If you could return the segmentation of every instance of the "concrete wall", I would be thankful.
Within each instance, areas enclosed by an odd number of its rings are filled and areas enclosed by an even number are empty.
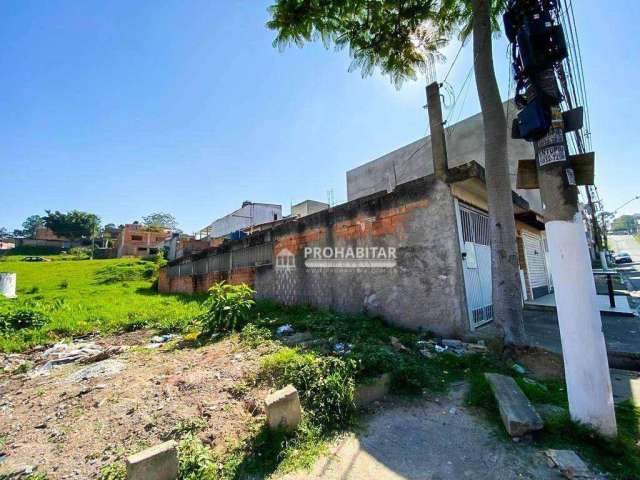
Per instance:
[[[366,163],[347,172],[347,189],[348,201],[378,192],[392,189],[397,185],[433,173],[433,167],[430,137],[425,137],[370,162]],[[474,160],[484,166],[484,155],[483,122],[480,113],[446,128],[448,163],[450,168],[464,164]],[[513,102],[505,102],[504,106],[507,117],[508,133],[508,153],[511,173],[512,188],[526,200],[535,211],[542,212],[542,205],[538,190],[516,190],[517,160],[535,157],[531,143],[520,140],[511,139],[511,123],[517,112]]]
[[[384,317],[389,322],[406,328],[428,330],[444,335],[461,335],[467,330],[468,324],[464,296],[464,290],[453,198],[449,186],[432,177],[403,184],[391,194],[377,194],[276,226],[271,231],[258,233],[273,245],[273,259],[287,250],[295,256],[295,269],[276,268],[273,264],[221,272],[169,278],[166,267],[162,269],[159,285],[160,291],[189,293],[205,291],[215,281],[245,282],[254,285],[259,298],[270,298],[285,303],[304,303],[351,313],[363,312]],[[326,268],[305,266],[304,247],[369,248],[391,247],[396,249],[397,265],[390,268]],[[239,242],[253,241],[251,236]],[[225,244],[224,249],[233,248]]]

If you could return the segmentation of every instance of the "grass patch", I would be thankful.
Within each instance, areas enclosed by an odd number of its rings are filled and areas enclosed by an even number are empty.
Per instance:
[[[9,331],[0,327],[0,351],[21,351],[35,345],[51,343],[65,337],[96,332],[128,331],[146,327],[155,327],[164,332],[183,331],[189,327],[193,318],[202,313],[201,303],[205,296],[169,295],[159,294],[152,289],[153,279],[156,267],[154,262],[126,259],[59,261],[53,256],[51,262],[33,263],[21,261],[21,256],[11,256],[4,257],[1,270],[17,273],[17,290],[18,298],[14,300],[0,299],[0,324],[6,317],[7,312],[21,312],[26,315],[36,314],[42,316],[43,324],[27,326]]]

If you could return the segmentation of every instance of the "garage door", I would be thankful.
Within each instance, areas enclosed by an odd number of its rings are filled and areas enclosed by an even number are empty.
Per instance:
[[[534,299],[549,293],[548,282],[548,278],[544,246],[541,236],[527,232],[523,232],[522,236],[529,283],[533,294]]]

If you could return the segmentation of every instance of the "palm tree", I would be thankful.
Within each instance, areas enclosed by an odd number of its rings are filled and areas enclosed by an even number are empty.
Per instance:
[[[377,66],[399,86],[405,78],[416,78],[416,69],[425,67],[429,59],[429,52],[436,51],[435,42],[423,42],[428,36],[420,36],[420,30],[430,23],[436,27],[438,35],[432,35],[435,40],[458,33],[464,41],[472,34],[476,85],[480,101],[484,125],[484,148],[489,210],[492,257],[492,285],[494,313],[498,334],[507,345],[525,345],[514,216],[507,150],[507,126],[493,65],[492,50],[492,33],[498,29],[499,15],[506,7],[506,0],[399,0],[392,2],[385,0],[278,0],[270,9],[271,19],[266,25],[278,33],[273,45],[280,47],[292,44],[302,46],[305,42],[321,39],[327,45],[332,43],[339,49],[349,47],[354,66],[359,67],[364,75],[370,75]]]

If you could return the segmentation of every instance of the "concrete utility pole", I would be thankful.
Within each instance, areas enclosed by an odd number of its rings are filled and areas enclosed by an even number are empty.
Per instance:
[[[557,4],[541,0],[510,0],[504,19],[506,35],[514,45],[514,71],[521,110],[514,126],[518,136],[534,143],[535,161],[521,161],[518,168],[518,184],[528,183],[524,188],[539,188],[545,209],[544,213],[564,362],[570,413],[573,419],[592,426],[602,435],[612,437],[618,434],[607,355],[590,256],[581,214],[578,207],[578,185],[591,185],[593,181],[593,154],[570,157],[565,132],[580,129],[583,123],[572,118],[572,110],[565,118],[559,107],[562,99],[557,83],[556,71],[563,75],[561,66],[568,54],[562,27],[557,23],[560,16]]]
[[[544,138],[535,143],[537,172],[541,196],[546,209],[544,213],[561,339],[570,412],[573,419],[592,426],[605,436],[615,436],[617,432],[613,397],[605,342],[590,258],[581,215],[578,208],[578,191],[575,180],[575,174],[569,163],[561,113],[558,107],[552,110],[552,127]]]

